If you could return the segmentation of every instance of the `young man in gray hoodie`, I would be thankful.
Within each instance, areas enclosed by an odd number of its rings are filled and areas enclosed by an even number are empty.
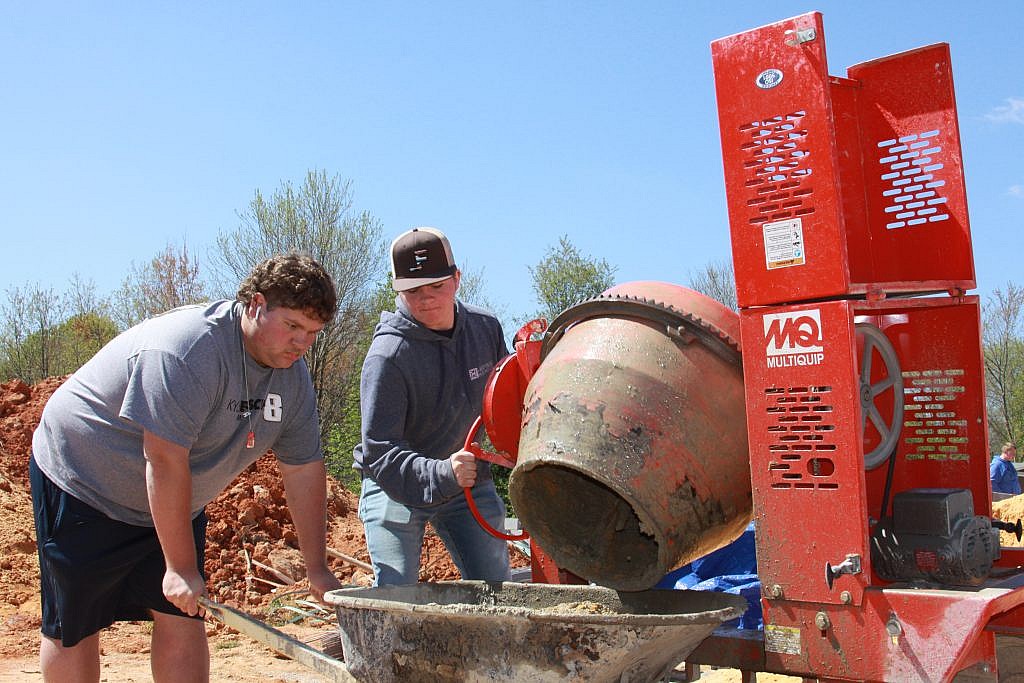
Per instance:
[[[490,466],[463,449],[466,435],[481,410],[484,388],[491,368],[508,353],[500,323],[491,313],[456,300],[461,274],[454,261],[449,241],[441,231],[423,226],[403,233],[391,245],[393,288],[397,292],[395,312],[383,312],[361,371],[362,442],[354,449],[355,466],[363,475],[359,510],[375,575],[375,586],[416,583],[426,522],[430,522],[448,549],[463,579],[498,581],[509,579],[509,556],[505,542],[487,533],[471,515],[462,487],[470,487],[479,511],[493,528],[504,528],[505,509],[492,480]]]

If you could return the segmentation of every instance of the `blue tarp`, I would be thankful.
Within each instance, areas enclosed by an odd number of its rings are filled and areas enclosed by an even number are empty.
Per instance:
[[[657,584],[656,588],[703,590],[725,592],[743,596],[748,601],[748,610],[738,619],[726,622],[725,626],[733,626],[739,629],[763,629],[760,599],[761,587],[757,572],[753,521],[739,538],[730,544],[690,563],[668,574]]]

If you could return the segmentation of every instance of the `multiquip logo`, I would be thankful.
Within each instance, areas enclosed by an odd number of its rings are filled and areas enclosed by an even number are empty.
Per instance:
[[[818,365],[823,362],[824,352],[819,309],[783,313],[767,314],[763,316],[767,364],[769,368]]]

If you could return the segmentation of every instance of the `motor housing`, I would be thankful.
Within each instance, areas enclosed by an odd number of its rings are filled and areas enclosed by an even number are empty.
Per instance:
[[[893,499],[893,515],[877,524],[872,535],[872,563],[877,574],[887,581],[930,581],[945,585],[966,586],[980,585],[989,575],[993,565],[1000,555],[999,531],[987,517],[974,515],[973,498],[969,489],[920,488],[897,493]]]

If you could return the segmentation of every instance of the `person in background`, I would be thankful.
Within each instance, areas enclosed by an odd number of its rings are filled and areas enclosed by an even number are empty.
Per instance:
[[[510,577],[507,543],[488,534],[473,517],[462,489],[469,486],[480,513],[493,528],[504,529],[505,507],[496,491],[488,462],[480,461],[463,448],[467,433],[481,410],[485,384],[491,368],[508,354],[500,322],[491,314],[456,299],[461,276],[445,234],[435,228],[421,227],[400,234],[391,245],[393,289],[397,292],[395,312],[383,311],[362,368],[360,390],[362,440],[354,450],[354,467],[363,474],[359,509],[377,586],[411,584],[417,581],[426,522],[432,525],[448,549],[464,580],[504,581]]]
[[[1022,492],[1014,462],[1016,458],[1016,449],[1015,444],[1007,442],[1002,446],[1001,453],[994,457],[990,466],[990,476],[993,492],[1017,495]]]
[[[317,598],[341,585],[326,564],[326,474],[321,451],[316,398],[304,355],[337,308],[334,282],[320,264],[304,254],[277,255],[257,265],[239,288],[237,299],[183,307],[149,319],[117,336],[60,386],[48,401],[33,437],[30,476],[40,564],[42,615],[40,658],[44,681],[98,681],[100,677],[99,631],[119,620],[153,620],[151,663],[154,681],[208,681],[209,653],[200,598],[207,594],[202,570],[206,520],[204,508],[247,466],[271,448],[278,460],[312,591]]]

